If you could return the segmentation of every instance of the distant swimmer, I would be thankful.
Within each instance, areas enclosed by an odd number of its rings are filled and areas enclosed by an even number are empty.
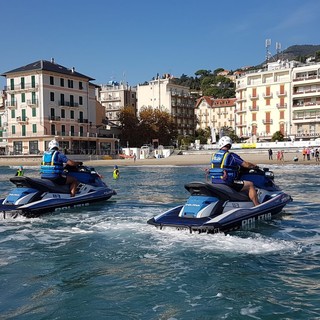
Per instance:
[[[113,179],[115,179],[115,180],[119,178],[120,176],[120,172],[117,165],[114,166],[113,175]]]

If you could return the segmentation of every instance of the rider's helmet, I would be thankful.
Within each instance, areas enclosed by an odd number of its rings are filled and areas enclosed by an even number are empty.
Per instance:
[[[53,140],[51,141],[50,141],[48,146],[49,150],[52,150],[56,148],[57,149],[59,149],[59,145],[58,141],[54,140]]]
[[[228,145],[230,145],[230,149],[232,145],[232,140],[231,138],[227,136],[223,136],[223,138],[222,136],[218,143],[219,149],[220,149]]]
[[[114,165],[114,169],[118,169],[118,166],[116,165]]]

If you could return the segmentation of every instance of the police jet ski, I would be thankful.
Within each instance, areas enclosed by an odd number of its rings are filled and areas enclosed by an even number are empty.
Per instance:
[[[191,232],[224,233],[239,229],[250,229],[255,227],[257,222],[263,220],[269,220],[275,215],[281,212],[285,205],[292,200],[291,196],[283,192],[274,182],[274,173],[267,168],[262,170],[258,168],[249,170],[242,167],[239,180],[248,180],[253,182],[256,188],[260,205],[254,206],[247,193],[236,191],[224,184],[214,184],[206,182],[192,182],[185,185],[186,190],[191,194],[186,204],[175,207],[148,220],[148,223],[159,228],[168,227],[172,227],[178,229],[187,229]]]
[[[35,178],[24,176],[16,176],[9,179],[16,186],[4,199],[0,199],[0,210],[5,218],[11,212],[14,216],[18,214],[28,217],[36,217],[46,213],[69,208],[86,206],[92,203],[107,200],[117,193],[108,187],[101,178],[94,168],[81,165],[76,167],[68,166],[65,167],[65,173],[74,177],[79,181],[76,195],[73,197],[70,196],[70,185],[59,185],[47,179]]]

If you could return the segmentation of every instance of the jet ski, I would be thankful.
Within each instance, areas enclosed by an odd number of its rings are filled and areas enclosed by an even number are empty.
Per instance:
[[[253,182],[256,188],[260,205],[254,206],[247,193],[243,192],[237,192],[230,187],[224,184],[214,184],[207,182],[192,182],[185,185],[186,190],[191,194],[186,204],[175,207],[148,220],[148,223],[161,229],[164,227],[172,227],[178,229],[187,229],[191,232],[221,233],[225,233],[240,229],[244,230],[253,229],[260,220],[269,220],[275,215],[281,212],[285,205],[292,201],[291,196],[283,192],[274,182],[274,173],[267,168],[262,169],[257,168],[249,170],[242,169],[240,173],[239,180],[248,180]]]
[[[16,176],[9,179],[16,186],[4,199],[0,199],[0,210],[5,218],[7,214],[12,213],[11,217],[20,214],[27,217],[36,217],[46,213],[64,209],[87,206],[91,203],[107,200],[117,193],[105,184],[96,170],[92,167],[82,165],[76,167],[66,166],[64,170],[66,175],[74,176],[79,182],[76,195],[73,197],[70,196],[70,185],[59,185],[48,179],[34,178],[23,176]]]

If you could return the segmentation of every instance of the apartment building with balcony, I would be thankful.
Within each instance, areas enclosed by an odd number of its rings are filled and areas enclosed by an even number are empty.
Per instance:
[[[197,121],[196,129],[201,129],[205,130],[207,128],[213,129],[218,133],[224,127],[228,127],[235,130],[235,123],[236,119],[235,115],[236,103],[236,98],[218,99],[213,98],[208,96],[203,96],[197,100],[195,107],[195,113]]]
[[[255,136],[261,140],[270,140],[273,134],[277,131],[281,131],[283,135],[288,136],[292,134],[292,101],[291,88],[293,63],[279,61],[274,63],[269,63],[266,70],[262,69],[257,72],[250,72],[242,74],[236,79],[236,133],[239,137],[248,138]]]
[[[6,98],[4,110],[2,117],[3,137],[7,139],[6,154],[36,154],[46,150],[49,142],[54,138],[59,141],[62,149],[70,153],[100,154],[106,151],[115,151],[117,139],[111,138],[102,138],[97,135],[97,126],[102,119],[97,120],[96,111],[96,99],[95,94],[96,86],[90,82],[95,79],[78,72],[73,68],[67,68],[58,64],[52,59],[51,61],[41,60],[6,72],[2,74],[6,79]]]
[[[281,131],[285,137],[295,140],[300,139],[314,139],[320,137],[320,63],[314,63],[301,64],[293,61],[289,62],[278,61],[274,63],[269,63],[267,69],[239,75],[236,82],[236,113],[237,117],[236,126],[236,135],[243,137],[248,137],[255,135],[261,140],[265,139],[270,140],[273,134],[277,131]]]
[[[148,82],[147,84],[142,84],[137,86],[137,113],[139,113],[142,108],[147,107],[158,108],[171,114],[177,126],[178,134],[181,135],[193,135],[195,130],[195,125],[196,125],[194,109],[195,103],[195,98],[190,93],[190,89],[187,87],[175,84],[173,80],[170,76],[166,75],[165,77],[156,79]],[[161,137],[159,137],[160,141],[161,144]]]
[[[301,66],[293,69],[292,76],[292,122],[296,139],[319,138],[320,136],[320,64],[311,64],[309,65]]]
[[[117,125],[120,125],[118,118],[121,108],[128,107],[133,107],[136,111],[137,101],[137,93],[136,87],[132,87],[126,84],[119,83],[114,81],[112,81],[108,84],[100,86],[98,93],[98,99],[105,109],[105,117],[113,123]]]

